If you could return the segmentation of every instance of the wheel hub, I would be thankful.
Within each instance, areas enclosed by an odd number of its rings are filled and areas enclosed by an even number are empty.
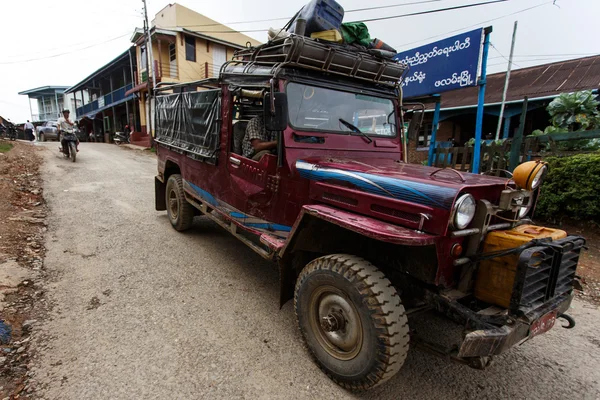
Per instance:
[[[175,219],[177,219],[179,208],[178,202],[177,195],[174,190],[171,190],[169,194],[169,205],[171,216]]]
[[[324,331],[329,332],[334,332],[339,330],[343,330],[345,326],[345,320],[342,314],[337,312],[332,312],[326,316],[321,318],[321,326]]]
[[[311,325],[316,336],[322,347],[332,356],[341,360],[349,360],[354,358],[361,351],[363,339],[361,320],[357,310],[352,302],[345,293],[338,289],[330,286],[326,286],[320,288],[314,292],[311,297]]]

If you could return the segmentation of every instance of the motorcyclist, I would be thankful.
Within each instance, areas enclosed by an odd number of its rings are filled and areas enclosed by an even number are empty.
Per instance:
[[[57,130],[60,135],[61,139],[62,150],[64,154],[68,154],[68,142],[64,138],[62,134],[63,131],[68,132],[74,128],[75,125],[76,124],[69,119],[70,111],[66,109],[62,111],[63,117],[59,118],[57,122],[58,122]],[[76,144],[77,152],[78,150],[79,141],[77,137]]]

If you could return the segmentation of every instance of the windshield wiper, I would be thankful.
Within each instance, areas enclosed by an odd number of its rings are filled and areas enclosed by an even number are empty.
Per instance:
[[[373,140],[365,133],[360,130],[359,128],[347,121],[341,118],[339,118],[339,122],[340,122],[352,131],[360,134],[366,139],[368,143],[372,143]]]

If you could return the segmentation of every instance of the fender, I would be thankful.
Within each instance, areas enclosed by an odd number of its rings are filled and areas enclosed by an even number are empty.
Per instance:
[[[423,233],[365,216],[340,210],[326,205],[304,205],[299,215],[291,230],[287,240],[278,250],[280,282],[280,307],[293,297],[295,281],[298,273],[311,259],[304,259],[294,252],[297,248],[303,248],[303,242],[316,240],[322,244],[318,239],[307,233],[313,229],[315,220],[347,230],[377,241],[398,245],[417,247],[437,245],[441,237]],[[313,243],[314,247],[318,247],[318,243]]]
[[[369,217],[341,210],[325,205],[304,205],[296,221],[293,226],[285,246],[280,250],[280,257],[284,257],[288,251],[292,248],[297,234],[301,229],[304,221],[311,217],[315,217],[373,239],[394,244],[410,246],[424,246],[437,244],[440,237],[420,232]]]

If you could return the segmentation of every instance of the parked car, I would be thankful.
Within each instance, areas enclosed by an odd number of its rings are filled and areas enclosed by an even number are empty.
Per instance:
[[[41,125],[36,128],[37,137],[39,141],[54,140],[58,140],[58,136],[57,129],[58,124],[57,121],[48,121]]]

